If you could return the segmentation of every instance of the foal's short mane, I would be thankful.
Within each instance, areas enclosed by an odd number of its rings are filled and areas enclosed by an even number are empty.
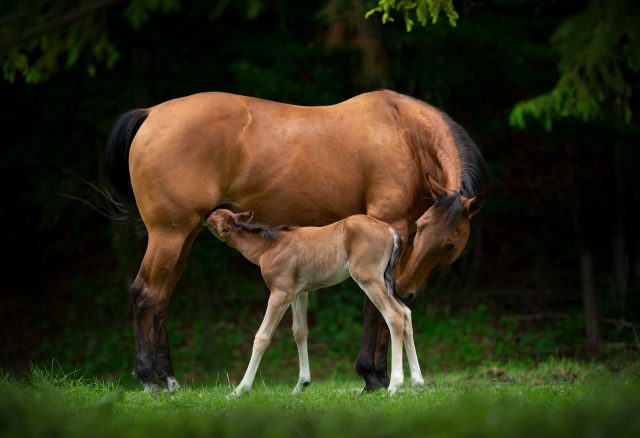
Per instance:
[[[459,194],[467,198],[476,198],[476,208],[480,208],[482,204],[485,191],[487,173],[486,164],[479,149],[466,130],[456,122],[447,114],[440,110],[437,110],[447,125],[454,139],[458,153],[461,170],[461,187],[459,193],[453,193],[440,197],[435,200],[434,206],[448,208],[447,218],[447,222],[450,227],[457,223],[463,211],[463,206]]]
[[[265,240],[273,240],[277,237],[280,232],[285,231],[289,231],[293,227],[286,225],[275,227],[270,227],[264,224],[252,224],[241,222],[235,221],[236,230],[243,231],[254,233],[260,233],[260,236]]]

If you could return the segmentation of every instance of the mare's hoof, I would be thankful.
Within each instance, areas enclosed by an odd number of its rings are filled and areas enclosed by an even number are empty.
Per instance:
[[[147,392],[153,393],[157,393],[160,391],[160,387],[155,383],[143,383],[144,387],[144,391]]]
[[[178,381],[173,377],[171,376],[166,378],[166,390],[168,394],[173,394],[173,393],[181,388],[181,386]]]

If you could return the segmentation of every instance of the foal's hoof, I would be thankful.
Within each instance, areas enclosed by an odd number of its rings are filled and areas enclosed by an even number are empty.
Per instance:
[[[398,392],[401,389],[402,385],[403,384],[398,384],[394,385],[389,385],[388,390],[387,390],[389,395],[392,396]]]
[[[248,392],[250,388],[247,388],[243,386],[238,386],[236,389],[226,396],[226,400],[227,398],[228,400],[241,397],[244,394]]]
[[[292,391],[292,395],[297,395],[301,393],[311,382],[309,381],[305,381],[303,382],[299,382]]]
[[[419,378],[419,379],[412,380],[412,389],[415,391],[421,391],[424,387],[424,380],[423,378]]]

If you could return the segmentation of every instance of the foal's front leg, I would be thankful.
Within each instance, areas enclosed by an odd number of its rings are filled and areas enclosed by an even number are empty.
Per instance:
[[[299,379],[293,391],[293,394],[299,394],[311,381],[307,344],[308,331],[307,318],[308,296],[308,292],[300,292],[292,302],[293,326],[293,334],[296,344],[299,356]]]
[[[255,337],[251,359],[245,374],[242,380],[238,386],[229,396],[239,396],[250,390],[263,354],[270,343],[273,335],[278,325],[292,300],[293,294],[278,290],[272,290],[265,315],[261,325]]]

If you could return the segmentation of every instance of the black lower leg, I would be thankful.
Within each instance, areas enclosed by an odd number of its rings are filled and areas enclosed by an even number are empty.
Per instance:
[[[130,288],[134,320],[134,334],[136,351],[135,366],[132,374],[142,382],[146,384],[155,383],[154,355],[152,343],[145,328],[145,322],[149,308],[147,299],[143,296],[144,276],[140,273],[136,278]]]
[[[381,315],[378,319],[378,329],[376,339],[374,362],[375,373],[381,385],[386,388],[389,386],[390,381],[387,370],[387,365],[388,349],[390,337],[390,332],[384,319]]]
[[[376,314],[380,314],[368,297],[365,297],[363,309],[364,318],[363,335],[360,353],[356,365],[356,371],[365,381],[365,391],[373,391],[383,387],[383,385],[380,381],[376,372],[375,365],[376,338],[377,336]]]
[[[155,348],[155,361],[154,366],[156,377],[161,378],[174,377],[167,332],[164,323],[164,319],[159,317],[154,317]]]

